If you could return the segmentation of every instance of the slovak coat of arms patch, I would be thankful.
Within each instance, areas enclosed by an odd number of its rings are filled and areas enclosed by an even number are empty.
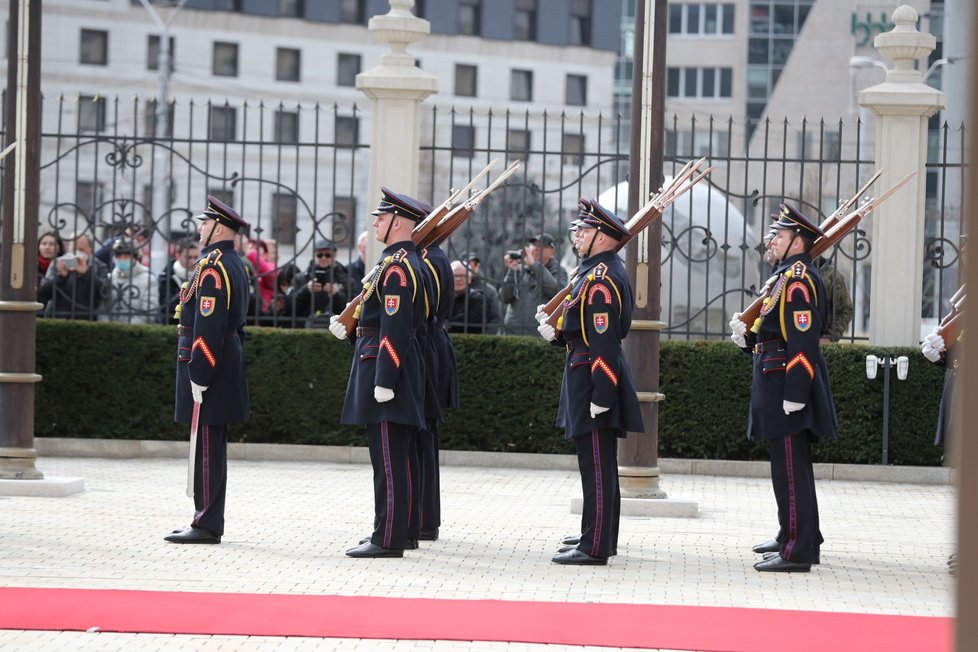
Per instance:
[[[201,296],[199,303],[199,311],[202,317],[209,317],[214,311],[216,305],[216,301],[215,297],[205,296]]]
[[[398,312],[400,305],[400,301],[401,297],[398,295],[387,295],[384,299],[384,304],[385,310],[388,316],[392,316]]]
[[[811,326],[811,310],[805,310],[803,311],[795,311],[793,314],[794,325],[797,330],[803,332],[808,330]]]
[[[593,323],[596,333],[601,334],[607,331],[608,325],[608,312],[593,313]]]

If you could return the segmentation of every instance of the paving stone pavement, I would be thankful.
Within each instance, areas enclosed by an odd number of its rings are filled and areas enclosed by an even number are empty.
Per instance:
[[[662,488],[671,496],[698,500],[698,518],[622,518],[618,556],[606,567],[563,567],[549,562],[561,536],[578,531],[580,516],[570,513],[570,498],[580,494],[580,477],[573,471],[442,466],[442,537],[394,560],[353,560],[343,553],[369,531],[372,520],[372,473],[368,465],[230,460],[226,533],[220,546],[178,546],[161,539],[171,529],[188,525],[194,505],[184,495],[186,463],[178,459],[41,458],[37,466],[48,476],[81,476],[87,491],[67,498],[0,497],[0,583],[6,586],[263,593],[281,593],[724,606],[952,617],[953,581],[944,563],[953,548],[955,496],[953,486],[821,480],[818,487],[823,534],[822,563],[809,574],[765,574],[754,571],[752,545],[776,533],[776,509],[769,479],[686,475],[663,476]],[[578,651],[598,648],[477,642],[407,641],[52,632],[0,631],[0,650],[50,650],[295,650]]]

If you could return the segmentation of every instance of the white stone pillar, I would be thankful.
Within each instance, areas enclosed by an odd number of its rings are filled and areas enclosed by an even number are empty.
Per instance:
[[[437,91],[437,78],[415,66],[415,58],[406,51],[408,46],[424,38],[431,31],[429,22],[413,15],[414,0],[390,0],[390,11],[384,15],[371,17],[367,28],[379,40],[390,45],[390,51],[383,55],[379,65],[356,76],[356,87],[371,100],[371,142],[368,182],[368,205],[360,209],[366,214],[379,203],[381,186],[385,185],[396,191],[415,196],[417,192],[421,117],[421,104],[425,98]],[[368,237],[367,261],[375,260],[382,248],[372,237]]]
[[[872,270],[870,302],[871,308],[869,335],[871,344],[883,346],[914,346],[919,342],[920,332],[924,245],[925,166],[927,151],[927,118],[945,106],[944,94],[924,83],[921,72],[913,68],[915,61],[925,59],[936,45],[935,36],[918,32],[915,26],[919,14],[911,7],[904,4],[894,10],[892,17],[895,26],[892,31],[880,34],[874,40],[874,47],[885,57],[894,61],[894,67],[888,70],[885,81],[859,92],[859,104],[872,110],[877,117],[875,157],[876,167],[886,169],[873,189],[877,195],[912,171],[917,171],[918,175],[872,213]]]

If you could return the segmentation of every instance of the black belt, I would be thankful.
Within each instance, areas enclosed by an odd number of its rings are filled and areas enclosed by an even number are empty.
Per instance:
[[[756,343],[753,350],[754,354],[760,354],[767,351],[778,350],[783,350],[786,344],[783,340],[777,339],[773,340],[769,340],[762,342]]]
[[[580,337],[565,338],[567,351],[570,351],[586,346],[584,339]]]
[[[380,327],[372,327],[358,326],[355,331],[356,337],[361,337],[380,336]]]

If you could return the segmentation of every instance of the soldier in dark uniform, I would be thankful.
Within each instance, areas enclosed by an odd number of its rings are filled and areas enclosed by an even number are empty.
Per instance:
[[[449,258],[439,246],[433,245],[426,248],[422,253],[422,262],[429,301],[426,324],[419,332],[425,333],[431,348],[433,366],[426,369],[428,379],[427,384],[434,393],[434,401],[426,400],[426,427],[420,431],[419,446],[419,457],[421,476],[420,540],[437,541],[441,522],[438,424],[444,417],[444,410],[458,407],[458,380],[457,363],[453,346],[447,332],[454,304],[454,279]]]
[[[758,571],[805,572],[818,562],[822,538],[819,527],[816,493],[812,469],[811,443],[836,437],[837,420],[829,383],[828,371],[819,343],[825,324],[827,308],[822,280],[809,252],[813,241],[824,233],[790,205],[783,204],[774,227],[775,234],[768,248],[777,278],[756,322],[749,331],[736,313],[731,323],[732,339],[744,349],[753,353],[753,375],[750,418],[750,438],[768,442],[780,530],[775,539],[753,547],[754,552],[766,554],[755,566]]]
[[[950,446],[950,435],[952,431],[952,417],[954,411],[956,380],[959,371],[962,342],[964,338],[964,329],[948,328],[954,331],[950,333],[952,341],[945,341],[940,325],[923,338],[921,350],[926,359],[945,369],[943,388],[939,405],[938,419],[934,444],[944,446],[946,459],[952,458],[947,453]],[[947,562],[950,573],[955,574],[958,561],[958,553],[951,553]],[[962,234],[960,238],[960,253],[963,261],[967,247],[967,236]],[[954,306],[950,316],[958,315],[961,308]]]
[[[644,429],[635,388],[621,344],[630,330],[634,296],[625,269],[615,250],[621,239],[629,234],[621,220],[594,200],[582,200],[575,236],[575,248],[582,258],[570,298],[564,301],[560,335],[543,320],[538,330],[547,339],[567,349],[557,422],[565,431],[565,437],[574,441],[577,451],[583,491],[582,531],[575,547],[559,552],[551,560],[557,564],[602,565],[616,552],[621,500],[617,464],[617,440],[630,432],[640,432]]]
[[[425,294],[420,261],[411,236],[414,226],[428,214],[425,207],[411,198],[383,188],[383,196],[373,224],[376,239],[386,245],[376,269],[365,287],[355,338],[355,352],[341,420],[343,424],[366,424],[374,481],[375,515],[373,532],[369,539],[345,553],[352,557],[402,557],[408,542],[412,508],[418,505],[420,490],[418,478],[411,473],[412,457],[416,463],[415,441],[425,424],[424,405],[424,361],[415,333],[424,320]],[[334,318],[329,329],[339,337],[345,337],[343,326]]]
[[[176,543],[219,543],[223,534],[227,471],[227,425],[247,420],[250,410],[248,390],[244,367],[242,342],[249,298],[249,283],[243,264],[234,249],[234,238],[237,231],[248,226],[233,209],[209,195],[207,207],[199,219],[201,257],[191,278],[181,289],[177,313],[179,334],[177,356],[175,422],[196,426],[196,438],[193,489],[195,511],[191,527],[173,532],[164,539]]]

